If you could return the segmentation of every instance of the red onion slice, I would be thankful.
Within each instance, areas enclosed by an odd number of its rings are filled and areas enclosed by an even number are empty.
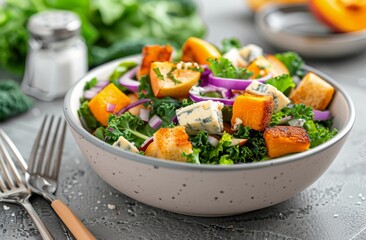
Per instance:
[[[116,104],[108,103],[107,103],[106,107],[106,111],[109,112],[113,112],[116,106]]]
[[[207,139],[210,144],[214,147],[215,147],[219,144],[219,140],[216,138],[212,136],[208,136],[208,139]]]
[[[241,90],[245,90],[250,84],[254,80],[256,80],[263,83],[271,78],[272,78],[272,74],[267,74],[266,76],[256,79],[237,79],[216,77],[213,73],[210,73],[208,77],[208,83],[212,85],[229,89]]]
[[[332,118],[331,113],[329,110],[322,111],[318,110],[313,110],[314,114],[314,116],[313,120],[322,121],[328,120]]]
[[[201,96],[200,93],[200,92],[204,91],[204,87],[197,87],[195,86],[190,89],[189,94],[190,98],[195,102],[205,101],[209,100],[216,101],[220,102],[227,106],[232,106],[235,100],[236,96],[235,96],[231,98],[218,98]]]
[[[139,113],[139,117],[144,121],[147,122],[149,121],[150,110],[147,109],[141,108]]]
[[[94,95],[96,95],[103,89],[99,87],[94,86],[96,87],[90,88],[92,89],[87,90],[83,93],[83,97],[86,99],[90,100],[96,96]]]
[[[111,82],[107,80],[103,80],[105,81],[98,81],[96,85],[94,86],[102,89],[104,88]]]
[[[136,80],[134,80],[134,78],[137,72],[138,68],[138,66],[134,68],[133,68],[125,73],[119,80],[119,83],[123,86],[127,88],[129,90],[133,92],[138,92],[138,88],[140,84],[140,82]]]
[[[148,123],[152,128],[156,129],[161,125],[163,121],[162,120],[159,116],[155,115],[152,117],[151,117]]]
[[[142,99],[140,100],[139,100],[128,105],[124,108],[123,108],[116,113],[116,115],[120,115],[124,113],[130,109],[135,107],[139,105],[147,102],[151,100],[149,99]]]
[[[153,137],[150,137],[144,141],[140,147],[141,148],[138,150],[143,151],[145,152],[148,146],[152,143],[154,139]]]

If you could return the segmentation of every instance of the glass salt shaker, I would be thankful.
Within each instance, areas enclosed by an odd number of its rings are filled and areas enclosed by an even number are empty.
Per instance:
[[[81,21],[77,15],[68,11],[52,10],[42,12],[32,16],[29,20],[27,25],[30,36],[29,41],[29,45],[26,63],[26,69],[22,84],[22,88],[24,92],[41,100],[47,101],[51,101],[56,98],[64,96],[72,84],[83,76],[87,71],[87,48],[80,35]]]

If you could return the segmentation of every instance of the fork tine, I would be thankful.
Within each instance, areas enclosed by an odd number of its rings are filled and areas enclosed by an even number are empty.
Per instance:
[[[54,119],[54,116],[52,115],[49,123],[48,124],[48,128],[46,128],[46,134],[44,138],[42,143],[42,147],[40,148],[39,159],[40,163],[38,165],[38,174],[39,172],[41,176],[44,176],[47,172],[45,166],[43,166],[44,161],[46,153],[49,149],[50,147],[51,149],[51,153],[53,148],[52,145],[48,145],[48,141],[52,127]]]
[[[5,179],[6,185],[11,189],[16,187],[17,185],[14,180],[6,164],[5,160],[9,162],[9,155],[2,140],[0,138],[0,151],[1,149],[0,165],[1,169],[4,174],[3,176]]]
[[[46,155],[46,159],[41,159],[41,162],[45,162],[45,176],[49,176],[53,174],[51,172],[53,168],[53,152],[56,147],[56,144],[59,127],[61,122],[61,118],[59,118],[56,125],[56,129],[53,135],[53,137],[51,141],[51,144],[48,144],[48,139],[49,138],[45,139],[44,145],[50,148],[47,157]],[[49,125],[50,132],[53,127],[52,124]],[[52,168],[51,166],[52,164]]]
[[[41,127],[37,135],[36,139],[32,148],[29,160],[28,172],[32,174],[33,174],[37,173],[37,169],[39,166],[38,162],[36,162],[37,158],[37,154],[43,134],[44,128],[45,130],[45,125],[48,118],[48,115],[46,115],[43,120]]]
[[[4,182],[2,176],[2,174],[0,174],[0,190],[1,192],[5,192],[7,189],[7,187]]]
[[[57,129],[57,133],[59,133],[54,135],[56,136],[60,135],[58,145],[58,147],[55,147],[57,150],[56,156],[52,170],[51,174],[50,172],[50,177],[55,179],[56,181],[58,178],[59,170],[62,157],[62,154],[64,143],[66,131],[66,122],[65,120],[61,120],[61,118],[60,117],[60,121],[62,121],[62,127]],[[60,129],[60,133],[59,131]]]
[[[9,151],[10,149],[13,155],[18,161],[19,164],[20,162],[20,166],[22,169],[22,171],[26,172],[27,170],[27,165],[24,159],[21,154],[17,148],[6,133],[1,129],[0,130],[0,135],[5,143],[9,146]]]
[[[10,169],[14,176],[18,186],[22,182],[22,178],[18,169],[15,165],[15,164],[11,156],[10,155],[8,150],[3,146],[1,146],[6,162],[10,168]],[[0,145],[3,145],[4,143],[0,138]]]

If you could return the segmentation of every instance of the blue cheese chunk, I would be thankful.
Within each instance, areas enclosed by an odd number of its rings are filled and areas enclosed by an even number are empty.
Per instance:
[[[252,82],[246,89],[247,92],[252,94],[259,95],[268,95],[273,97],[274,105],[274,112],[278,112],[290,103],[290,99],[287,98],[283,93],[273,86],[269,84],[264,84],[258,81],[254,80]]]
[[[119,147],[121,149],[129,151],[136,153],[139,153],[139,151],[134,144],[125,139],[123,136],[120,136],[118,140],[117,141],[113,143],[113,146]]]
[[[181,126],[185,127],[186,132],[189,134],[196,134],[200,131],[205,131],[209,134],[221,134],[223,130],[222,108],[225,106],[220,102],[213,101],[209,99],[208,101],[204,101],[196,103],[180,109],[176,110],[178,121]]]

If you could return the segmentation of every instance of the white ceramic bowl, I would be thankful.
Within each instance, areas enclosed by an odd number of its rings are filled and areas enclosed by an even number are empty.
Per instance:
[[[123,60],[139,60],[138,56],[128,58],[121,59],[105,64],[91,71],[70,89],[65,98],[64,107],[64,114],[77,144],[87,160],[97,174],[109,184],[124,194],[139,201],[152,206],[170,211],[189,215],[204,216],[221,216],[238,214],[274,205],[290,198],[306,188],[322,175],[336,157],[352,127],[355,119],[355,112],[353,104],[350,98],[336,82],[323,74],[316,72],[334,86],[336,90],[330,109],[334,117],[334,125],[340,132],[329,141],[308,151],[263,162],[227,166],[213,165],[197,165],[157,159],[152,157],[142,156],[115,148],[96,138],[85,130],[80,123],[77,112],[80,105],[79,101],[85,82],[95,77],[101,80],[107,78],[116,66]]]

